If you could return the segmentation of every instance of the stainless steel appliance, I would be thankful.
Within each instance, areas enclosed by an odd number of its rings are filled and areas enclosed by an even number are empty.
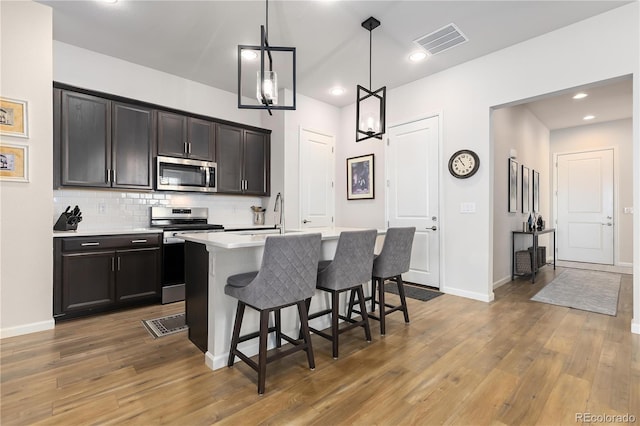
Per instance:
[[[208,224],[208,208],[188,207],[151,207],[151,227],[163,229],[163,248],[161,281],[162,285],[162,304],[183,300],[185,296],[184,240],[178,238],[179,234],[206,232],[219,232],[224,231],[223,225]]]
[[[157,156],[157,165],[156,190],[162,190],[198,192],[217,192],[217,164],[213,162],[198,160],[177,158],[171,157]]]

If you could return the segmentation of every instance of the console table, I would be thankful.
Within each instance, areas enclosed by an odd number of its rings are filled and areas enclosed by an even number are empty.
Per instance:
[[[520,235],[531,236],[533,241],[532,266],[531,279],[532,283],[535,282],[536,273],[538,269],[537,255],[538,243],[538,239],[539,235],[551,233],[553,234],[553,268],[556,269],[556,237],[555,228],[550,228],[548,229],[529,231],[512,231],[512,276],[511,274],[512,281],[515,277],[515,265],[516,261],[515,256],[515,241],[516,235]]]

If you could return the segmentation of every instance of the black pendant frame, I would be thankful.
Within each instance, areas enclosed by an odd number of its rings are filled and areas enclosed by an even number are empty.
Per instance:
[[[372,45],[372,30],[376,28],[380,25],[380,21],[373,17],[370,17],[361,24],[363,28],[369,31],[370,38],[369,49],[370,47],[369,64],[369,89],[357,84],[356,120],[356,142],[360,142],[372,138],[381,139],[386,131],[386,85],[374,91],[371,90],[371,73],[372,63],[371,59]],[[371,131],[366,129],[360,129],[360,123],[361,103],[372,97],[376,98],[379,102],[379,114],[380,128],[378,132]]]

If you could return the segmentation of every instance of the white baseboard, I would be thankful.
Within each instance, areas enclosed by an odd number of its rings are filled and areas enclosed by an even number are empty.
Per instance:
[[[55,321],[52,319],[49,320],[17,326],[0,329],[0,339],[11,337],[28,334],[41,331],[50,330],[55,327]]]
[[[493,288],[494,290],[511,281],[511,276],[509,275],[493,283]]]
[[[638,320],[633,320],[631,324],[631,332],[635,334],[640,334],[640,319],[636,319]]]
[[[492,302],[495,297],[493,291],[487,294],[479,293],[445,286],[441,286],[440,291],[444,293],[476,300],[484,302]]]

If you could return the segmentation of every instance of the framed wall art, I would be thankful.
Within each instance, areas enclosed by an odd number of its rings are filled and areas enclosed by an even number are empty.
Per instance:
[[[530,212],[530,187],[529,176],[530,178],[529,168],[522,165],[521,170],[522,174],[521,178],[522,196],[522,213],[526,213]]]
[[[27,102],[24,101],[0,97],[0,134],[19,137],[28,138],[28,109]]]
[[[4,144],[0,146],[0,180],[22,182],[29,182],[28,163],[28,147],[25,145],[20,145]]]
[[[533,211],[537,213],[539,213],[540,205],[539,207],[540,189],[540,176],[539,172],[533,170],[532,180],[533,202]]]
[[[509,158],[509,169],[508,192],[508,212],[517,212],[518,210],[517,202],[518,184],[518,162],[513,159]]]
[[[362,156],[349,158],[347,160],[347,200],[368,199],[374,199],[374,153]]]

